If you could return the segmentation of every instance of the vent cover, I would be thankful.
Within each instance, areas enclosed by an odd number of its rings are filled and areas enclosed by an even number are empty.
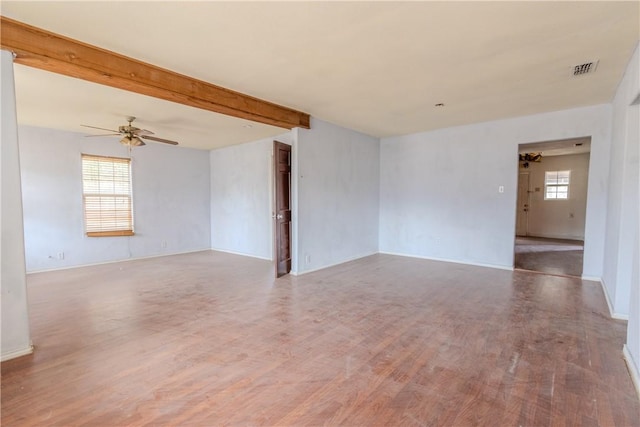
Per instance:
[[[577,76],[594,73],[596,69],[599,62],[599,60],[588,62],[582,64],[576,65],[572,67],[572,75]]]

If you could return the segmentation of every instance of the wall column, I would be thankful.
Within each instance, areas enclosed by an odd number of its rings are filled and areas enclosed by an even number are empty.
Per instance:
[[[2,361],[31,353],[33,349],[30,337],[27,304],[25,253],[21,185],[18,138],[13,61],[12,52],[0,50],[1,71],[0,76],[1,81],[0,92],[0,138],[0,219],[1,236],[0,253],[1,327],[1,357]]]

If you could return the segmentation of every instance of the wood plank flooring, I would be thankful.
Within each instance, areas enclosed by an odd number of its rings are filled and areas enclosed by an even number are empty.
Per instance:
[[[520,269],[541,272],[549,274],[581,277],[583,268],[583,258],[584,252],[583,241],[575,240],[554,239],[535,237],[516,237],[515,246],[515,255],[514,260],[515,268]]]
[[[395,426],[640,426],[640,404],[621,354],[627,324],[610,319],[600,285],[573,278],[492,269],[384,255],[376,255],[303,276],[274,279],[272,263],[213,251],[28,275],[31,326],[36,354],[2,363],[2,426],[195,426],[234,425],[302,426],[306,425]]]

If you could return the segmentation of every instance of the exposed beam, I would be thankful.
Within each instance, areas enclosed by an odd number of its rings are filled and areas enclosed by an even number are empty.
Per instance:
[[[310,128],[310,122],[308,114],[259,99],[177,73],[35,27],[5,17],[0,15],[0,42],[2,49],[14,51],[16,63],[33,67],[117,88],[231,116],[290,129],[295,127]]]

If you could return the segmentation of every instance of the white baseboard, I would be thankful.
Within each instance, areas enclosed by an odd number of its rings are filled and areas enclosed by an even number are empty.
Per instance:
[[[34,348],[33,344],[30,344],[27,348],[16,350],[6,353],[2,353],[0,360],[2,362],[26,355],[32,354],[34,350]]]
[[[225,249],[217,248],[213,248],[212,246],[211,250],[214,251],[226,253],[230,254],[243,256],[260,259],[262,260],[273,261],[273,259],[269,257],[264,257],[240,252],[230,251]]]
[[[556,239],[565,240],[584,241],[584,236],[553,234],[539,233],[535,235],[530,235],[525,237],[540,238]],[[524,237],[526,236],[518,236],[519,237]]]
[[[618,313],[614,311],[612,303],[605,284],[603,279],[598,278],[597,280],[600,284],[606,300],[609,312],[611,318],[619,320],[624,320],[628,322],[629,318],[628,314],[624,314]],[[585,279],[583,276],[583,280],[589,280]]]
[[[379,252],[373,252],[361,255],[344,260],[331,264],[323,266],[308,270],[300,271],[291,271],[290,274],[295,276],[299,276],[307,274],[328,268],[329,268],[353,261],[373,255],[377,254]]]
[[[458,264],[475,266],[482,267],[505,270],[510,271],[514,271],[514,268],[511,266],[507,266],[492,264],[480,263],[449,259],[415,255],[411,254],[400,253],[381,251],[380,254],[400,256],[421,259],[443,262],[454,263]]]
[[[65,270],[92,266],[96,266],[116,263],[132,261],[155,258],[175,255],[179,255],[200,252],[208,251],[213,250],[210,248],[202,248],[193,250],[178,252],[165,253],[153,255],[146,256],[136,257],[92,263],[74,265],[55,268],[49,269],[31,270],[27,271],[27,274],[47,272]]]
[[[610,316],[611,317],[613,317],[614,310],[607,290],[603,280],[601,279],[597,280],[600,284],[605,297]]]
[[[625,344],[623,348],[623,352],[624,358],[626,363],[633,383],[640,400],[640,373],[639,368],[636,362],[633,358],[629,350],[627,345]]]

